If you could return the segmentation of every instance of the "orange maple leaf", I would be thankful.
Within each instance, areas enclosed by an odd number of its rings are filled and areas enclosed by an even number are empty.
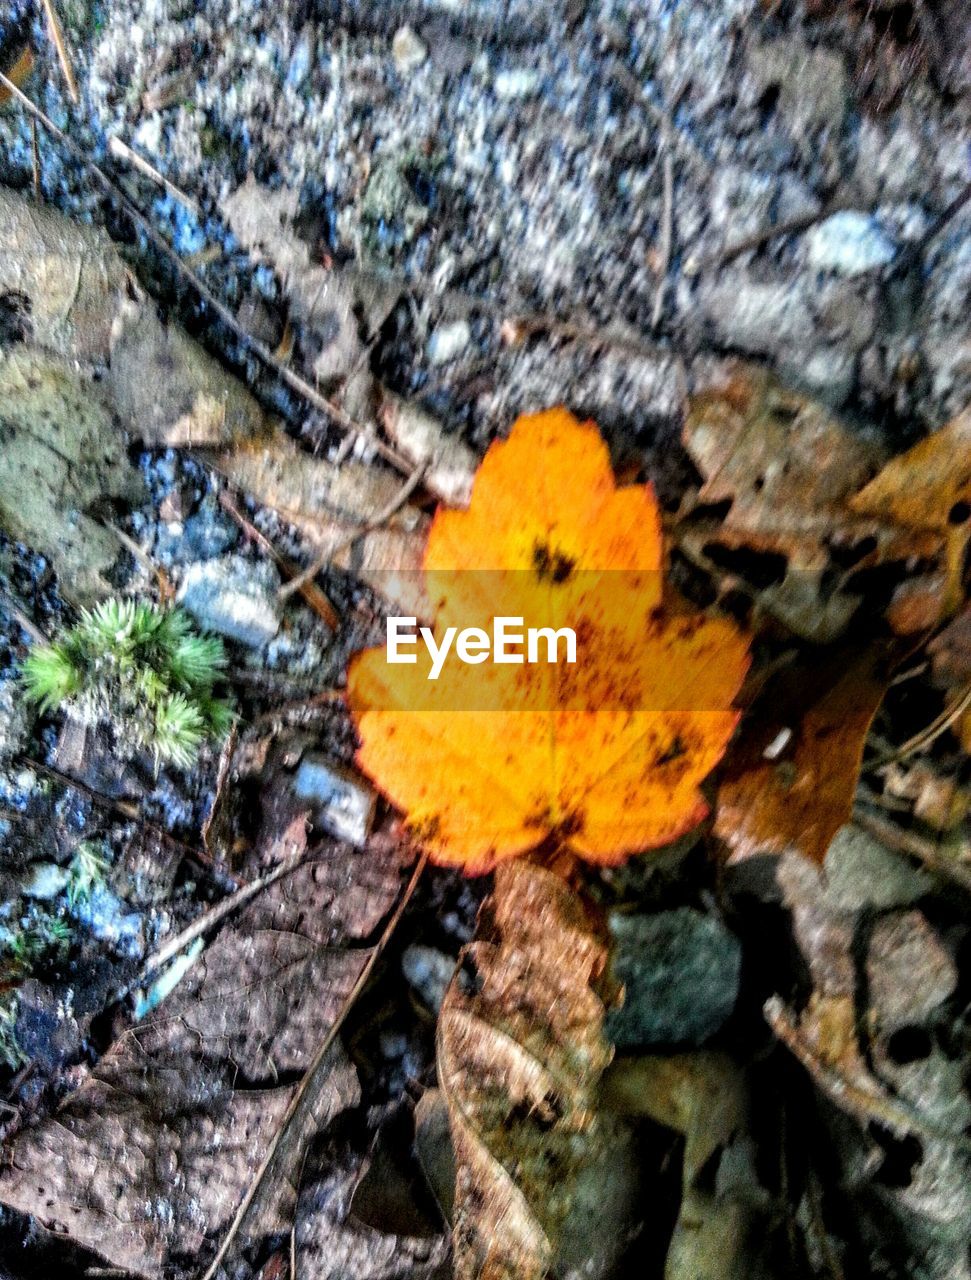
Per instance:
[[[476,476],[468,510],[438,510],[429,535],[423,568],[439,641],[448,626],[489,628],[496,617],[524,618],[525,625],[573,629],[577,639],[576,662],[446,663],[437,679],[429,679],[431,659],[419,643],[413,665],[390,665],[385,647],[357,654],[349,670],[348,695],[361,741],[356,761],[407,818],[435,861],[480,871],[552,839],[590,861],[607,864],[672,841],[698,823],[708,812],[698,786],[721,757],[738,719],[731,706],[748,666],[747,641],[728,620],[664,610],[662,577],[663,547],[658,505],[650,485],[617,488],[606,447],[593,423],[581,424],[563,408],[519,418],[506,441],[492,444]]]

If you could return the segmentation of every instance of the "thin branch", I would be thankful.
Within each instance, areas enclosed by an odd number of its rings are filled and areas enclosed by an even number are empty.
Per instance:
[[[286,860],[261,877],[246,884],[204,913],[150,956],[141,969],[135,982],[140,985],[198,938],[213,929],[225,918],[266,888],[294,870],[307,858],[308,854],[304,851]]]
[[[295,591],[303,592],[317,575],[329,566],[335,556],[362,537],[380,528],[402,507],[424,478],[428,463],[416,467],[391,500],[370,520],[359,526],[340,540],[330,549],[279,589],[278,593],[279,599],[285,599]]]
[[[307,1095],[312,1092],[325,1066],[325,1061],[347,1016],[361,994],[413,895],[428,859],[427,853],[423,852],[417,861],[410,879],[397,905],[333,1023],[324,1037],[269,1144],[266,1154],[212,1262],[203,1275],[202,1280],[213,1280],[246,1220],[250,1210],[270,1171],[284,1136],[303,1106]]]
[[[906,741],[899,747],[878,757],[867,766],[871,771],[889,764],[904,760],[916,752],[927,748],[959,719],[971,706],[971,683],[968,683],[963,690],[929,725]]]
[[[853,812],[853,822],[891,849],[918,859],[929,870],[959,885],[971,893],[971,866],[966,859],[956,855],[950,856],[929,840],[912,831],[905,830],[897,824],[869,811],[857,804]]]
[[[661,239],[657,269],[658,281],[653,304],[651,327],[656,330],[662,317],[673,248],[674,191],[674,162],[670,127],[667,121],[663,127],[664,146],[663,169],[663,189],[661,223]]]
[[[115,134],[109,139],[108,150],[115,158],[132,166],[178,201],[197,218],[200,216],[200,208],[197,202],[168,179],[162,173]]]
[[[50,34],[66,83],[69,95],[74,103],[79,103],[79,94],[70,56],[62,27],[54,5],[54,0],[40,0],[46,16]]]
[[[86,168],[117,206],[146,237],[158,253],[164,257],[238,339],[282,381],[342,430],[366,438],[378,454],[405,475],[411,475],[412,465],[389,445],[372,434],[334,402],[323,395],[305,379],[281,363],[270,349],[243,326],[232,312],[186,263],[111,178],[5,75],[0,71],[0,84]]]
[[[224,491],[219,494],[219,503],[245,532],[251,538],[275,561],[284,577],[289,580],[278,593],[282,599],[293,591],[298,591],[306,602],[334,633],[340,628],[341,620],[337,609],[323,591],[309,579],[316,575],[298,572],[297,568],[273,546],[272,542],[244,516]]]

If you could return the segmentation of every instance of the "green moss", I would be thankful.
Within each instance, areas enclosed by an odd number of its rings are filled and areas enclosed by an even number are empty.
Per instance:
[[[225,655],[221,639],[199,634],[186,613],[132,600],[112,599],[83,614],[80,622],[51,644],[34,648],[22,667],[24,694],[43,711],[62,709],[85,725],[110,724],[119,747],[130,755],[144,749],[153,753],[157,766],[164,762],[185,768],[193,763],[204,740],[223,737],[232,719],[232,706],[213,691],[225,665]]]

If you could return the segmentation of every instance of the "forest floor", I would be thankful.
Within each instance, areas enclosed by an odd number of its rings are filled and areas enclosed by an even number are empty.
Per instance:
[[[494,1207],[506,1231],[549,1241],[554,1276],[971,1278],[971,934],[968,930],[971,686],[966,559],[971,503],[971,18],[961,0],[518,0],[56,0],[58,41],[41,0],[9,0],[0,21],[0,995],[0,1273],[202,1278],[216,1256],[227,1278],[367,1280],[471,1274]],[[665,571],[684,603],[735,619],[752,641],[741,726],[708,795],[710,820],[619,866],[570,866],[569,885],[604,936],[624,1005],[597,986],[610,1066],[596,1086],[611,1157],[581,1174],[563,1223],[551,1140],[532,1116],[528,1149],[485,1147],[473,1193],[452,1197],[470,1167],[444,1065],[472,938],[509,949],[511,878],[422,863],[383,782],[355,766],[356,727],[343,696],[351,656],[381,639],[388,600],[421,590],[420,561],[435,507],[464,506],[483,455],[520,417],[560,405],[598,425],[620,484],[652,484],[666,537]],[[75,718],[29,705],[20,674],[26,656],[111,594],[175,605],[224,640],[237,727],[185,770],[129,749],[117,717]],[[497,1074],[511,1134],[530,1108],[494,1056],[467,1069]],[[528,884],[552,939],[565,924],[553,890]],[[527,1043],[539,1061],[554,1038],[549,1027]],[[528,510],[533,475],[509,486]],[[497,1274],[532,1276],[522,1256]]]

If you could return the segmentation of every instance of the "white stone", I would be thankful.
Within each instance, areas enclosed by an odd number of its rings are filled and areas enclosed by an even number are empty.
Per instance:
[[[833,272],[846,277],[852,277],[886,264],[892,260],[896,251],[895,243],[882,231],[873,218],[861,212],[849,210],[832,215],[808,233],[808,258],[810,266],[816,270]]]

